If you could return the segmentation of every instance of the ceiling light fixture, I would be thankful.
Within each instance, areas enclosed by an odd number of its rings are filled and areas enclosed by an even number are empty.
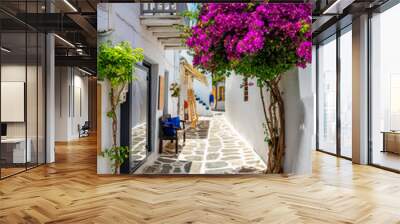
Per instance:
[[[354,2],[356,0],[337,0],[332,4],[321,14],[328,15],[330,14],[335,15],[342,14],[344,9],[346,8]]]
[[[65,39],[60,36],[56,34],[53,35],[63,42],[69,46],[73,48],[75,48],[75,45]]]
[[[2,47],[0,48],[2,52],[3,51],[7,53],[10,53],[12,51],[6,48]]]
[[[84,73],[90,76],[93,75],[91,73],[78,67],[78,71],[79,70]]]
[[[78,10],[67,0],[63,0],[65,4],[69,6],[74,12],[78,12]]]
[[[331,10],[335,8],[336,6],[337,8],[337,6],[340,1],[341,0],[337,0],[325,10],[324,11],[322,14],[327,14],[331,13]]]

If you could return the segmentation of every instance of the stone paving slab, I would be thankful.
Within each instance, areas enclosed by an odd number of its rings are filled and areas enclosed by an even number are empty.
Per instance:
[[[130,163],[130,167],[134,167],[145,159],[147,154],[146,149],[146,143],[147,135],[146,133],[147,123],[142,123],[142,124],[135,126],[137,127],[132,128],[132,145],[130,148],[130,159],[129,157]]]
[[[266,168],[264,161],[255,153],[253,149],[244,142],[228,123],[221,112],[210,117],[205,117],[201,118],[197,130],[200,134],[192,131],[184,146],[180,150],[178,156],[172,153],[168,153],[161,155],[153,164],[145,164],[146,166],[142,171],[147,174],[247,174],[262,173]],[[171,150],[165,150],[174,152],[174,143],[170,146]]]

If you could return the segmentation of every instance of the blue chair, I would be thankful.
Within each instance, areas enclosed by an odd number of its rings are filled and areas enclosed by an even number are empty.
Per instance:
[[[172,117],[169,115],[167,115],[160,118],[159,139],[159,152],[162,153],[163,151],[163,140],[169,140],[172,142],[174,139],[176,142],[176,154],[178,154],[178,146],[179,148],[178,141],[178,130],[183,130],[184,145],[186,140],[185,125],[185,121],[181,121],[179,117],[170,118]],[[181,126],[182,123],[182,128]]]

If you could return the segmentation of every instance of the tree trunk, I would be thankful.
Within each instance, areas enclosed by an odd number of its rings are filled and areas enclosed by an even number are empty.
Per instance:
[[[262,87],[260,87],[260,94],[263,107],[263,110],[266,121],[265,127],[267,136],[268,144],[268,158],[267,169],[266,173],[282,173],[285,153],[285,129],[284,106],[282,94],[279,88],[280,75],[273,80],[265,82],[269,95],[270,101],[267,106],[263,94]]]
[[[117,127],[118,123],[116,115],[116,108],[115,95],[114,91],[115,92],[114,88],[111,88],[110,95],[111,109],[112,115],[111,120],[112,118],[112,146],[115,147],[117,146]]]
[[[111,106],[112,118],[112,147],[114,151],[115,149],[115,153],[119,153],[117,147],[117,139],[118,123],[118,119],[116,113],[117,101],[120,99],[116,99],[115,96],[115,92],[114,88],[111,88],[110,95]],[[120,165],[119,165],[118,161],[115,161],[114,168],[114,174],[117,174]]]

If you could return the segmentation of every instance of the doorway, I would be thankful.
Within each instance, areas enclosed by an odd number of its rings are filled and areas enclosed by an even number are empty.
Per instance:
[[[56,162],[65,162],[64,160],[80,153],[80,149],[76,147],[67,147],[65,146],[80,145],[85,148],[88,142],[95,144],[97,140],[96,136],[97,130],[97,78],[92,74],[80,67],[74,66],[55,66],[55,140]]]
[[[144,62],[143,65],[136,65],[135,72],[136,80],[130,85],[129,94],[129,104],[130,136],[129,148],[130,146],[129,161],[130,173],[132,173],[144,163],[151,153],[153,151],[151,145],[151,118],[150,114],[151,108],[151,64]]]

